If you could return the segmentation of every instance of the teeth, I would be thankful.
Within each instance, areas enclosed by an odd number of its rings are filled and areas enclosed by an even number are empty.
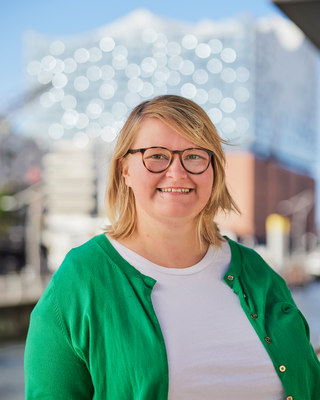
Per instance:
[[[161,188],[160,191],[165,192],[173,192],[186,193],[190,192],[191,189],[187,189],[181,188],[183,189],[166,188]]]

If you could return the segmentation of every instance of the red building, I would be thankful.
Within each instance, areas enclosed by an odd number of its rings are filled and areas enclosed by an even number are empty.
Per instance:
[[[276,160],[270,159],[259,159],[251,152],[245,151],[243,152],[233,152],[227,153],[227,180],[230,191],[233,197],[236,201],[242,212],[242,216],[238,216],[232,212],[229,216],[219,215],[217,221],[221,229],[229,230],[233,232],[239,237],[246,235],[253,235],[257,238],[259,242],[265,242],[265,223],[267,216],[273,213],[279,213],[279,203],[284,200],[287,200],[300,193],[308,189],[315,190],[315,181],[310,177],[299,174],[280,165]],[[315,223],[314,206],[308,215],[307,226],[307,232],[315,232]]]

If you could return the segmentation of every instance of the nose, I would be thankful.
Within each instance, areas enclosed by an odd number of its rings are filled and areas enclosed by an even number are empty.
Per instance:
[[[182,165],[180,159],[179,154],[175,154],[174,153],[172,162],[168,169],[167,168],[166,174],[168,177],[179,178],[179,179],[183,178],[187,176],[187,172]]]

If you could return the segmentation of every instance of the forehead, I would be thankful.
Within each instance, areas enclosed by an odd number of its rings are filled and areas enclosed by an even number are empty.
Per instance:
[[[157,118],[153,117],[148,117],[143,120],[137,133],[134,142],[134,147],[136,148],[151,147],[155,146],[166,147],[170,149],[182,149],[190,147],[199,147],[194,143],[185,138],[180,134],[170,127],[164,122]]]

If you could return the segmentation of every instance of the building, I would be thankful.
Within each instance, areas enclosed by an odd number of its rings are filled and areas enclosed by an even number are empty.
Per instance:
[[[277,169],[281,165],[294,170],[301,176],[312,177],[317,157],[316,118],[316,91],[315,82],[318,55],[315,49],[299,30],[291,22],[279,17],[270,17],[257,21],[247,17],[216,21],[207,19],[194,24],[162,18],[146,10],[137,10],[95,31],[74,37],[48,37],[32,31],[26,38],[27,68],[30,89],[34,90],[38,85],[50,85],[49,89],[29,106],[30,116],[25,133],[42,141],[73,140],[75,146],[82,148],[90,144],[96,149],[108,152],[129,111],[141,101],[166,93],[181,95],[192,99],[204,108],[224,139],[230,139],[234,146],[228,146],[228,158],[243,163],[243,158],[232,155],[240,150],[246,152],[248,165],[252,162],[254,172],[261,167],[269,169],[269,158],[277,161]],[[255,211],[249,231],[260,236],[261,226]],[[276,203],[295,194],[289,190],[273,201]],[[254,189],[258,197],[262,183],[257,178]],[[101,179],[100,189],[97,198],[101,200],[105,179]]]
[[[223,229],[235,233],[237,237],[254,236],[259,243],[266,241],[266,220],[269,215],[279,213],[290,218],[292,229],[292,242],[297,236],[301,238],[308,232],[316,233],[314,205],[315,182],[313,178],[302,174],[286,166],[271,158],[262,158],[249,151],[239,151],[228,154],[226,172],[231,194],[235,198],[242,213],[241,217],[233,213],[229,216],[219,215],[217,221]],[[297,248],[297,244],[292,243]]]

